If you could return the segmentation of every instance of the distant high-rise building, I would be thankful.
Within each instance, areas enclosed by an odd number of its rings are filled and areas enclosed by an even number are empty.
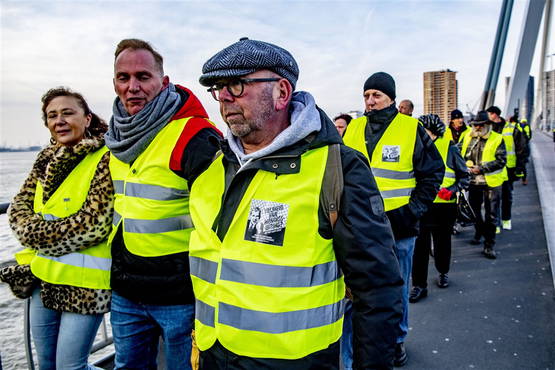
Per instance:
[[[458,107],[458,83],[456,79],[456,72],[447,69],[445,70],[428,72],[424,72],[423,76],[424,96],[424,114],[437,114],[443,121],[447,126],[450,119],[450,112]]]
[[[534,102],[534,77],[529,75],[529,79],[523,99],[519,99],[518,108],[519,106],[518,119],[523,119],[524,118],[531,122],[533,112]],[[505,87],[505,94],[507,97],[510,81],[510,77],[505,77],[506,86]],[[514,115],[514,112],[502,112],[504,117],[508,118]]]
[[[543,89],[542,103],[543,113],[542,111],[541,127],[545,129],[555,128],[555,69],[553,70],[544,72]]]

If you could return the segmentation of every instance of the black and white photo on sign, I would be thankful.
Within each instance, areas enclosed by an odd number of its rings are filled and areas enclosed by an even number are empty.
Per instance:
[[[387,162],[399,162],[400,158],[400,146],[398,145],[384,145],[382,149],[382,161]]]
[[[289,208],[288,204],[262,200],[253,199],[251,203],[245,233],[245,240],[266,244],[282,246],[287,222]]]

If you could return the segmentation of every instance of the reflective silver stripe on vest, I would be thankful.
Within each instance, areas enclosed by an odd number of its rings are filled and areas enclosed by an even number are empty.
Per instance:
[[[511,132],[506,132],[501,135],[505,136],[511,136],[514,134]]]
[[[124,218],[124,228],[125,232],[136,233],[160,233],[169,232],[187,229],[193,227],[190,215],[181,215],[183,216],[161,219],[152,220]]]
[[[191,275],[195,276],[201,279],[210,283],[215,283],[216,279],[217,271],[218,267],[218,263],[205,259],[193,256],[189,256],[190,267],[190,271]]]
[[[115,211],[114,210],[113,216],[113,220],[112,224],[115,226],[117,226],[121,218],[121,215]]]
[[[254,285],[269,287],[310,287],[325,284],[336,280],[342,276],[341,270],[339,268],[336,261],[332,261],[320,264],[310,267],[284,266],[241,261],[226,259],[222,259],[222,265],[220,279],[230,281]]]
[[[384,178],[396,180],[403,180],[416,178],[414,176],[414,172],[412,171],[398,171],[386,169],[376,168],[372,168],[371,170],[374,176]]]
[[[308,329],[332,324],[337,321],[342,317],[344,310],[344,299],[329,305],[304,310],[274,313],[274,312],[255,311],[223,303],[219,303],[219,314],[218,322],[242,330],[248,330],[275,334]]]
[[[111,258],[106,258],[93,256],[80,253],[73,253],[58,257],[54,257],[41,254],[37,254],[37,256],[47,259],[55,261],[61,263],[77,267],[82,267],[106,271],[110,271],[111,265]]]
[[[51,214],[41,214],[43,218],[43,220],[50,221],[56,220],[60,218]]]
[[[383,199],[392,198],[406,196],[410,196],[411,193],[414,188],[405,188],[403,189],[397,189],[384,191],[380,191],[381,194]]]
[[[124,188],[124,181],[120,180],[115,180],[113,181],[114,189],[115,193],[118,194],[123,194]]]
[[[506,154],[509,155],[515,155],[516,154],[515,151],[507,151]]]
[[[215,308],[203,302],[196,298],[195,303],[195,315],[196,319],[200,321],[203,324],[207,326],[214,327],[215,317]]]
[[[446,171],[444,176],[448,178],[456,178],[456,174],[452,172],[448,172]]]
[[[120,180],[115,180],[114,185],[116,194],[123,194],[125,189],[125,195],[128,196],[161,201],[182,199],[188,196],[189,192],[184,189],[179,189],[155,185],[127,182],[127,184]]]
[[[499,174],[503,172],[503,168],[500,169],[489,173],[488,173],[483,174],[487,176],[490,175],[494,175]]]

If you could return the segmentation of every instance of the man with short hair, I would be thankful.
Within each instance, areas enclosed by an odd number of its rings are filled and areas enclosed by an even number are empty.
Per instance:
[[[190,369],[191,338],[194,310],[194,298],[189,274],[188,247],[192,226],[189,214],[189,187],[195,179],[210,163],[218,148],[220,133],[210,121],[200,102],[191,91],[181,86],[171,84],[168,76],[164,75],[162,56],[143,40],[125,39],[118,44],[115,55],[113,84],[116,94],[106,144],[111,151],[110,168],[115,190],[115,196],[113,228],[108,240],[112,251],[111,285],[112,289],[111,319],[116,353],[115,369],[155,369],[159,338],[162,336],[167,369]]]
[[[414,105],[411,100],[405,99],[406,100],[402,100],[399,104],[399,108],[398,109],[399,113],[406,114],[404,115],[412,116],[413,111],[414,109]]]
[[[418,221],[433,203],[443,178],[445,168],[441,156],[423,127],[414,118],[399,113],[395,105],[395,82],[390,74],[379,72],[369,77],[364,84],[363,93],[366,111],[364,116],[351,121],[343,139],[345,144],[363,153],[369,164],[385,204],[385,210],[391,224],[395,238],[396,252],[404,282],[403,293],[403,318],[399,326],[395,356],[395,366],[402,366],[408,361],[404,345],[405,338],[408,333],[408,315],[409,281],[411,274],[415,241],[418,234]]]
[[[243,38],[214,55],[204,64],[199,82],[207,87],[219,104],[222,117],[229,128],[220,155],[205,172],[198,177],[191,190],[191,213],[195,227],[191,240],[191,274],[196,297],[195,339],[201,351],[200,369],[339,369],[339,341],[342,331],[345,282],[354,295],[355,368],[391,368],[397,323],[400,318],[401,280],[394,254],[392,233],[383,210],[383,203],[370,171],[358,153],[344,146],[332,122],[315,104],[314,98],[308,92],[294,92],[299,72],[296,61],[288,51],[270,43]]]
[[[346,129],[352,118],[350,115],[346,114],[340,114],[334,118],[334,124],[340,135],[343,136]]]
[[[526,139],[519,128],[516,117],[508,122],[501,116],[501,110],[496,106],[491,106],[486,111],[489,119],[492,123],[492,130],[502,135],[505,144],[506,154],[507,179],[503,184],[501,190],[501,225],[504,230],[512,230],[511,220],[512,216],[513,188],[513,182],[523,177],[527,159],[526,146]]]

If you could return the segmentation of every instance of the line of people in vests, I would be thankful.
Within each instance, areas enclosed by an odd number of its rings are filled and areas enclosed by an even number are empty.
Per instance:
[[[117,369],[156,369],[160,337],[163,341],[167,369],[339,369],[341,360],[346,369],[389,369],[406,364],[411,274],[424,293],[426,277],[420,268],[432,237],[439,245],[451,238],[443,226],[454,219],[446,216],[438,225],[437,218],[455,209],[457,193],[466,186],[466,175],[470,172],[471,203],[477,206],[484,201],[491,214],[477,226],[476,239],[485,237],[484,254],[492,259],[497,215],[489,194],[498,193],[505,179],[508,129],[499,135],[482,111],[472,122],[473,130],[462,137],[462,158],[437,116],[429,115],[418,120],[397,110],[395,79],[385,71],[372,74],[361,87],[366,114],[348,123],[343,139],[309,92],[295,90],[300,71],[295,59],[284,47],[243,37],[206,60],[199,81],[218,105],[227,129],[224,138],[190,88],[171,83],[163,68],[163,57],[146,40],[124,39],[117,46],[113,57],[114,113],[107,124],[93,113],[82,96],[66,88],[50,89],[42,98],[43,119],[52,141],[39,155],[28,177],[9,210],[9,224],[25,250],[16,255],[18,264],[1,270],[0,276],[18,297],[31,299],[31,328],[41,369],[92,368],[87,358],[103,314],[110,311]],[[439,286],[448,286],[448,263],[440,271]],[[438,261],[444,266],[450,252],[437,246]],[[413,104],[403,104],[403,112],[411,112]]]

